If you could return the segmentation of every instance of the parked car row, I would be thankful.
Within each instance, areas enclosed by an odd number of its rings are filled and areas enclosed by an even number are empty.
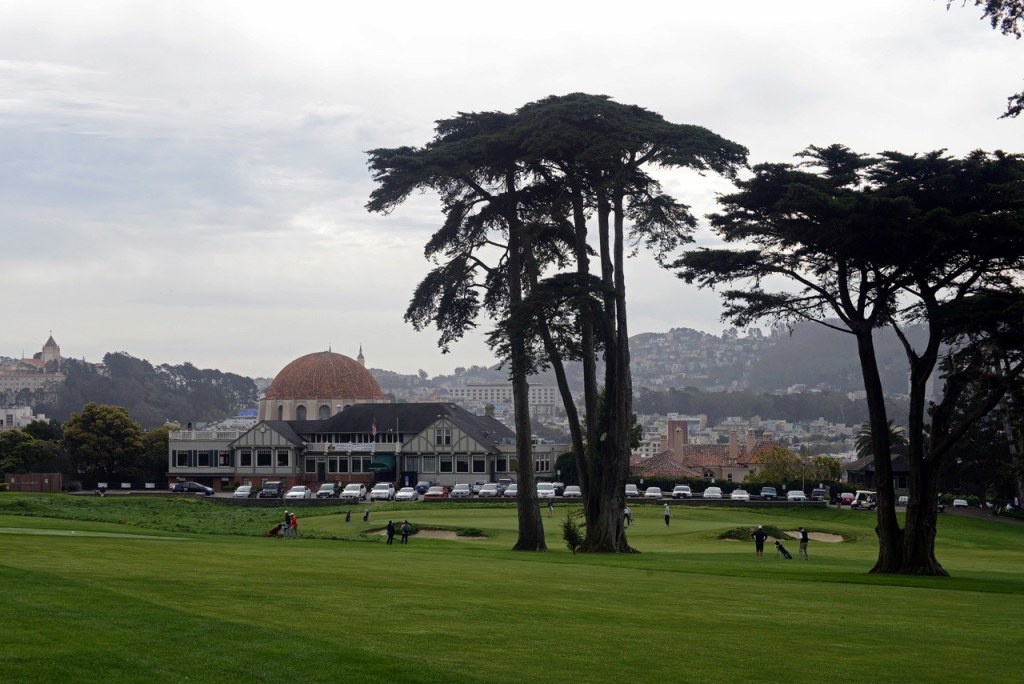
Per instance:
[[[707,499],[721,499],[726,498],[720,486],[707,486],[703,492],[694,494],[689,485],[675,485],[669,495],[674,499],[688,499],[696,497]],[[641,498],[655,500],[661,500],[666,496],[659,486],[650,486],[641,494],[635,484],[626,484],[625,489],[626,498]],[[822,488],[814,488],[809,497],[803,490],[793,490],[787,493],[785,497],[787,501],[804,501],[809,500],[824,501],[828,494],[827,490]],[[729,493],[727,498],[734,501],[750,501],[755,497],[745,489],[739,488]],[[767,501],[775,500],[779,497],[775,487],[766,486],[761,488],[757,498]]]

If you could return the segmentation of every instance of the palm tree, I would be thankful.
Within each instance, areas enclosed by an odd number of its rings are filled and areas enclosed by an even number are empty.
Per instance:
[[[873,455],[873,451],[871,427],[869,421],[862,424],[855,440],[855,448],[858,459]],[[909,444],[903,428],[894,425],[893,421],[889,419],[888,424],[889,440],[891,446],[904,446]]]

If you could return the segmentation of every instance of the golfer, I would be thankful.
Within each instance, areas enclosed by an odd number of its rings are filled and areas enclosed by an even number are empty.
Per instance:
[[[755,546],[756,556],[759,558],[763,557],[764,547],[764,543],[768,536],[764,531],[762,525],[758,525],[757,529],[751,536],[755,542]]]

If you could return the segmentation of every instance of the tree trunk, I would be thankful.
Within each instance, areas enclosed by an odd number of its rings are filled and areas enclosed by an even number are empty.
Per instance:
[[[621,408],[621,359],[618,333],[618,305],[615,294],[615,270],[613,262],[610,216],[612,209],[605,189],[598,188],[597,193],[597,215],[599,235],[599,254],[601,262],[601,280],[605,287],[603,298],[604,319],[602,325],[606,368],[605,379],[605,402],[593,416],[601,421],[605,433],[597,435],[597,444],[592,449],[596,457],[591,464],[590,510],[588,514],[587,535],[581,550],[589,552],[633,552],[626,539],[623,521],[624,495],[623,487],[625,478],[618,455],[618,446],[621,441],[621,417],[616,409]],[[628,471],[628,455],[625,466]]]
[[[929,330],[929,341],[923,353],[918,355],[906,340],[904,343],[910,367],[910,398],[908,414],[908,432],[909,496],[903,538],[903,550],[899,573],[919,575],[944,576],[948,574],[936,559],[934,549],[937,522],[938,458],[929,458],[925,422],[927,382],[936,364],[939,336],[932,323]],[[934,426],[940,433],[936,438],[944,437],[947,432],[948,425]]]
[[[924,459],[920,466],[911,470],[910,493],[904,533],[904,546],[901,573],[906,574],[937,576],[947,576],[948,574],[935,557],[935,540],[937,527],[938,489],[938,467],[933,467],[928,459]]]
[[[625,324],[624,278],[622,266],[624,255],[621,202],[621,191],[617,191],[610,202],[606,192],[602,190],[598,192],[598,219],[602,281],[605,287],[603,297],[604,319],[602,328],[605,350],[605,401],[599,412],[605,432],[598,446],[599,461],[594,469],[600,475],[595,479],[599,510],[594,513],[594,530],[589,523],[584,550],[592,552],[635,553],[626,538],[623,513],[625,503],[624,486],[629,466],[630,427],[632,423],[632,399],[629,369],[628,330]],[[609,220],[614,210],[614,227]]]
[[[902,563],[902,533],[895,512],[895,497],[893,483],[888,421],[884,401],[884,395],[877,366],[871,326],[864,324],[854,330],[857,342],[859,358],[863,376],[869,413],[876,478],[876,490],[878,499],[876,533],[879,544],[879,554],[871,573],[899,573]]]
[[[518,326],[511,325],[508,330],[511,364],[511,376],[515,414],[516,438],[516,450],[518,465],[518,491],[517,498],[519,538],[512,550],[527,551],[547,551],[541,514],[537,498],[532,449],[532,430],[530,418],[527,376],[530,364],[524,331]],[[517,216],[513,210],[507,218],[509,225],[509,248],[508,277],[510,309],[514,311],[523,301],[522,285],[524,261],[523,255],[531,249],[531,242]],[[510,177],[506,182],[507,187],[512,193],[515,181]]]

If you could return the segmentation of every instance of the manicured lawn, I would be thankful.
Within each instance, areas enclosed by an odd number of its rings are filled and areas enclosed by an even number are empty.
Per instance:
[[[348,525],[337,509],[298,509],[303,539],[279,540],[258,536],[284,509],[245,509],[204,501],[73,498],[0,494],[0,620],[5,633],[0,655],[0,679],[5,682],[110,681],[482,681],[818,681],[832,678],[863,681],[1011,681],[1019,676],[1017,620],[1024,606],[1024,528],[947,515],[940,520],[939,557],[954,577],[940,579],[867,575],[876,553],[873,514],[827,510],[674,507],[671,527],[665,528],[659,507],[637,506],[629,540],[644,553],[633,555],[571,555],[561,542],[560,525],[571,506],[558,505],[553,518],[544,517],[550,552],[542,554],[513,553],[516,514],[512,505],[375,505],[369,525],[356,512]],[[814,531],[845,535],[845,543],[810,542],[811,562],[755,558],[752,543],[719,540],[719,533],[760,523],[791,531],[802,524]],[[392,517],[424,528],[481,530],[487,538],[474,540],[414,537],[408,546],[386,546],[376,533]]]

